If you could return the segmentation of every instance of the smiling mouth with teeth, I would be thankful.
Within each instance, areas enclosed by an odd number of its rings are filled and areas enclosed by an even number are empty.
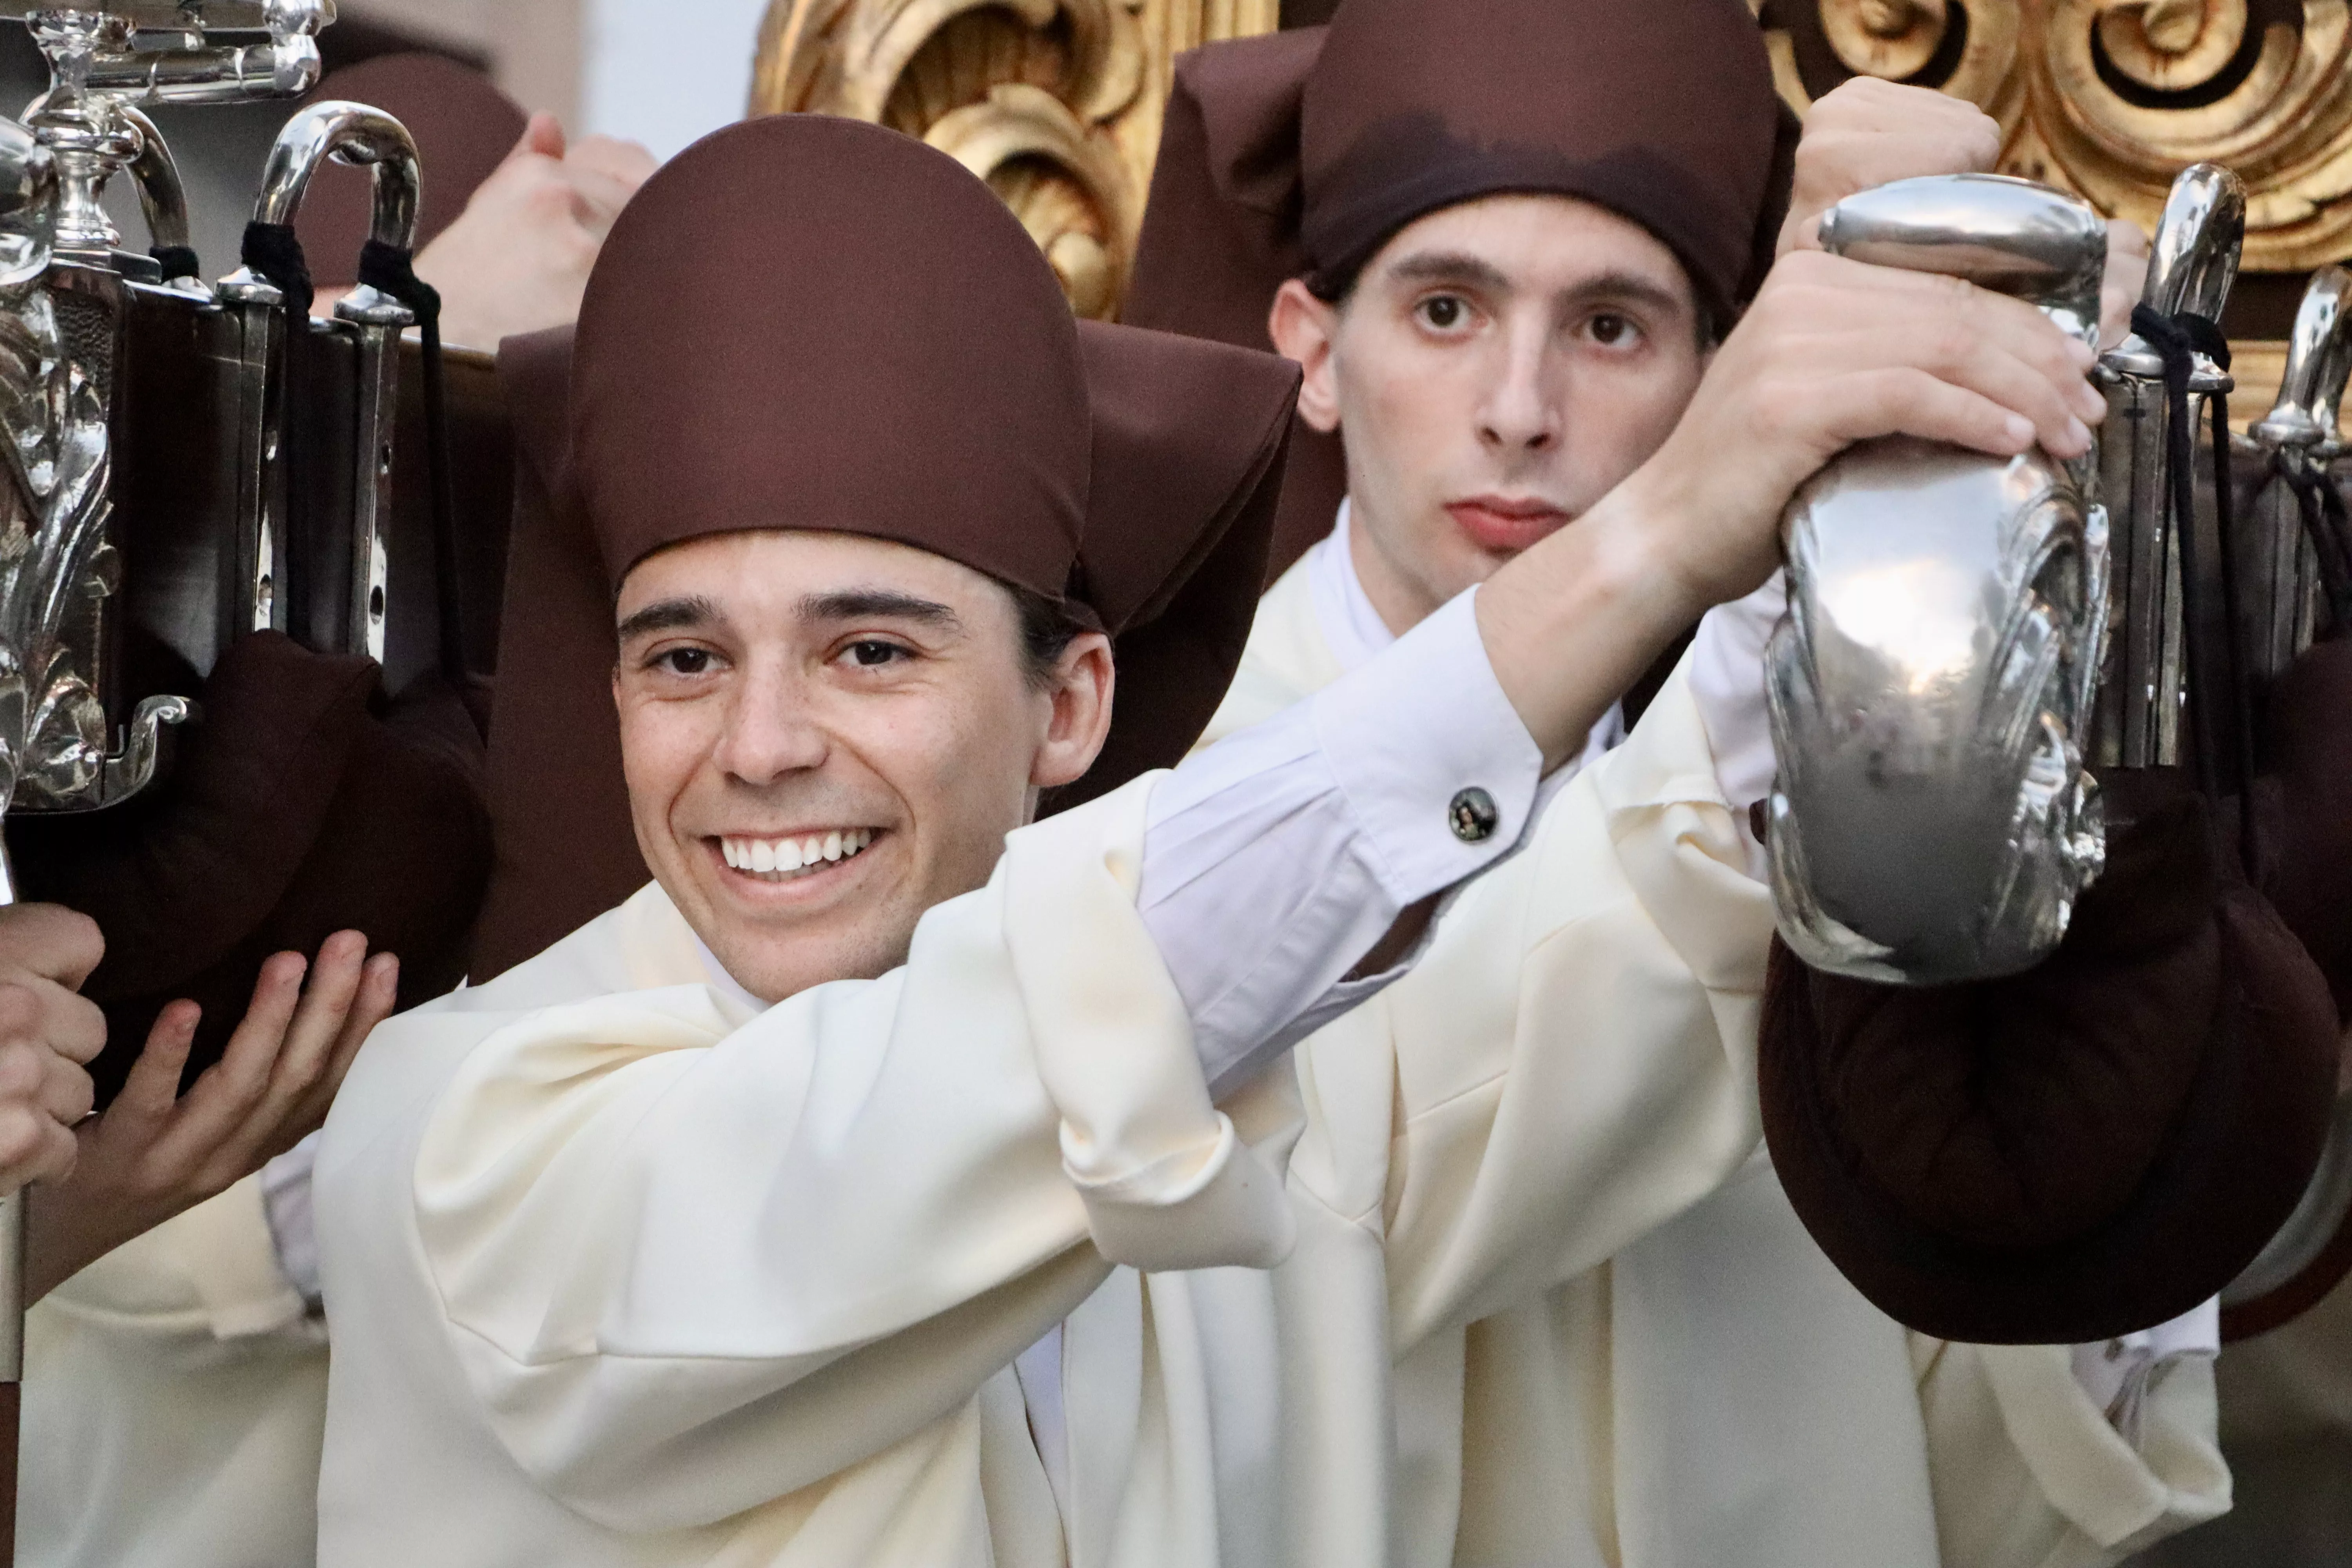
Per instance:
[[[872,844],[877,832],[870,828],[856,828],[778,838],[759,838],[726,836],[718,839],[727,866],[760,879],[781,882],[804,878],[830,865],[856,857]]]

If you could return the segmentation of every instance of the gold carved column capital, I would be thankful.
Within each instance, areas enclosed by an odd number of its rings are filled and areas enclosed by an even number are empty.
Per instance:
[[[1175,55],[1203,41],[1273,31],[1279,0],[772,0],[761,28],[751,112],[815,111],[873,121],[916,136],[954,156],[992,185],[1038,242],[1081,315],[1114,316],[1132,262]]]

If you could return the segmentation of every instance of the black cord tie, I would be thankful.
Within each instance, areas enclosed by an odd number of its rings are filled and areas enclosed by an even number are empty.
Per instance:
[[[309,316],[316,294],[301,243],[291,226],[255,221],[247,224],[241,248],[243,265],[278,289],[285,298],[290,321]]]
[[[2289,451],[2281,451],[2274,459],[2274,469],[2296,498],[2303,529],[2314,550],[2329,629],[2339,635],[2352,631],[2352,521],[2340,491],[2317,465],[2307,465]]]
[[[371,239],[362,247],[357,280],[401,301],[416,318],[424,346],[423,370],[429,492],[435,543],[435,581],[439,626],[438,650],[443,677],[454,689],[462,692],[468,676],[458,566],[453,463],[450,450],[439,321],[441,303],[439,293],[415,275],[414,251]]]
[[[194,249],[186,246],[156,246],[149,253],[159,266],[163,281],[167,284],[182,279],[200,276],[202,269],[201,260]]]
[[[2241,675],[2241,621],[2234,561],[2234,527],[2226,397],[2217,394],[2209,398],[2212,412],[2219,579],[2225,630],[2222,649],[2213,649],[2200,612],[2202,545],[2196,525],[2194,480],[2196,429],[2189,414],[2189,386],[2196,357],[2200,352],[2225,370],[2230,363],[2230,349],[2216,322],[2189,311],[2168,317],[2143,303],[2133,310],[2132,329],[2161,357],[2167,391],[2168,501],[2179,561],[2189,713],[2198,786],[2216,805],[2222,797],[2220,772],[2221,720],[2231,721],[2230,748],[2239,768],[2239,827],[2242,861],[2249,877],[2259,879],[2258,845],[2252,801],[2253,748],[2249,696]],[[2234,697],[2224,712],[2220,699],[2225,692]]]

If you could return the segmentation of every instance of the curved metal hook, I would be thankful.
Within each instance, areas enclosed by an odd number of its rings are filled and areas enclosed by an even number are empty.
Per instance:
[[[2155,233],[2142,302],[2168,316],[2188,311],[2217,321],[2237,274],[2245,227],[2247,199],[2244,184],[2231,170],[2206,162],[2187,167],[2175,180]]]
[[[330,156],[344,163],[371,167],[373,172],[373,239],[404,250],[414,246],[421,189],[421,163],[412,137],[397,121],[379,110],[342,100],[312,104],[291,120],[280,133],[268,156],[255,214],[257,222],[291,225],[316,169]]]
[[[189,247],[190,226],[184,183],[170,148],[152,121],[135,107],[121,105],[121,113],[139,133],[142,149],[129,166],[154,248]]]
[[[2252,428],[2256,438],[2273,447],[2307,448],[2336,441],[2339,405],[2352,370],[2352,274],[2340,266],[2329,266],[2314,274],[2299,306],[2277,401],[2268,415]]]

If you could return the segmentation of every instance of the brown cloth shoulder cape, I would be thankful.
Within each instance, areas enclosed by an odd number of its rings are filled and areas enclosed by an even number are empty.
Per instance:
[[[1759,1085],[1768,1143],[1790,1201],[1825,1252],[1873,1303],[1912,1329],[1974,1342],[2083,1343],[2163,1322],[2217,1294],[2249,1264],[2296,1205],[2316,1165],[2334,1099],[2339,1019],[2325,978],[2278,910],[2237,866],[2233,805],[2213,805],[2171,773],[2145,773],[2111,782],[2109,868],[2079,901],[2068,934],[2052,958],[2021,975],[1952,987],[1901,988],[1834,978],[1809,970],[1775,939],[1759,1035]]]
[[[420,52],[379,56],[327,75],[305,101],[352,100],[381,110],[404,124],[417,145],[423,179],[415,247],[420,251],[460,216],[474,195],[520,140],[528,121],[525,112],[482,72],[442,55]],[[316,285],[324,289],[354,285],[361,246],[370,234],[373,177],[368,170],[329,161],[306,191],[296,226]]]
[[[1123,320],[1130,323],[1264,349],[1271,301],[1284,280],[1300,277],[1332,298],[1397,230],[1427,213],[1492,194],[1557,194],[1591,201],[1640,223],[1676,252],[1717,326],[1727,330],[1768,270],[1786,206],[1798,124],[1776,96],[1760,33],[1739,0],[1350,0],[1330,25],[1205,46],[1179,58]],[[1269,570],[1276,575],[1329,530],[1347,483],[1341,442],[1302,426],[1297,436]]]
[[[629,823],[611,689],[614,590],[648,552],[709,533],[782,526],[865,533],[925,549],[1059,603],[1113,637],[1119,682],[1108,744],[1088,776],[1049,805],[1066,805],[1181,758],[1213,712],[1244,647],[1263,569],[1298,373],[1274,356],[1128,328],[1074,323],[1051,271],[1016,219],[961,165],[907,137],[856,121],[795,114],[740,124],[700,142],[650,179],[616,224],[591,279],[578,327],[507,342],[499,357],[521,446],[517,511],[490,743],[490,790],[499,859],[472,968],[479,981],[530,956],[634,891],[647,878]]]

